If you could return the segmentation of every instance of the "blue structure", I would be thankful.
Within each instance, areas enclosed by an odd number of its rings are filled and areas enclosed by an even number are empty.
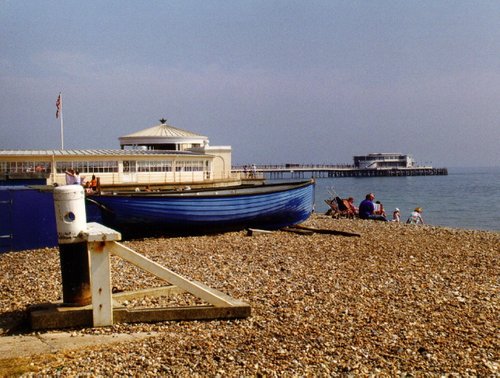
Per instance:
[[[49,186],[41,186],[37,187],[21,186],[0,186],[0,252],[16,251],[58,246],[58,244],[53,195],[53,187]],[[91,204],[87,204],[87,222],[101,222],[101,216],[100,209]]]
[[[39,190],[24,186],[0,186],[0,252],[13,251],[57,246],[57,238],[55,217],[52,190]]]

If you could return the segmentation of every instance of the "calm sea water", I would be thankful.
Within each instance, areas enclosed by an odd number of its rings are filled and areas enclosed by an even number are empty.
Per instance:
[[[368,192],[374,192],[377,200],[382,202],[389,218],[391,217],[393,209],[397,207],[401,210],[401,219],[405,221],[413,209],[418,206],[423,208],[424,221],[429,224],[458,228],[500,231],[500,167],[494,168],[450,168],[447,176],[389,177],[357,178],[316,178],[316,212],[325,212],[328,207],[323,201],[331,196],[329,192],[333,189],[342,198],[353,196],[357,206]]]

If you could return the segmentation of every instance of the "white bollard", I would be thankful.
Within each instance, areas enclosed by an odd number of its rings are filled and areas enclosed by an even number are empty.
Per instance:
[[[87,225],[85,203],[85,196],[83,187],[79,185],[67,185],[55,188],[53,193],[54,199],[55,213],[59,244],[66,244],[84,241],[81,236],[81,232],[86,230]]]
[[[89,259],[87,242],[83,234],[87,227],[84,189],[79,185],[68,185],[55,188],[53,194],[60,255],[60,261],[62,277],[63,295],[63,301],[65,305],[74,306],[82,306],[90,304],[92,300],[90,285],[90,280]]]

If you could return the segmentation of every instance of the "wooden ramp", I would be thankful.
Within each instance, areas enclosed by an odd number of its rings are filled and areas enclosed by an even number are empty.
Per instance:
[[[118,323],[153,322],[176,320],[200,320],[242,318],[250,316],[252,308],[247,304],[209,287],[199,282],[187,279],[149,259],[118,242],[121,238],[120,233],[97,223],[88,223],[84,237],[87,241],[90,261],[90,270],[92,301],[91,305],[80,307],[68,307],[60,303],[53,303],[34,305],[29,309],[32,329],[48,329],[73,327],[108,326]],[[130,292],[112,293],[110,262],[110,254],[117,256],[167,282],[167,286]],[[177,295],[184,293],[189,293],[207,304],[181,307],[144,308],[127,308],[119,304],[122,301],[137,298]]]

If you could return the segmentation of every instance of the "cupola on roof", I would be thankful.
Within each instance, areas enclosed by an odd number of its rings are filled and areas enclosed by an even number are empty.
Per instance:
[[[124,149],[126,147],[142,149],[161,150],[184,150],[188,148],[198,147],[208,145],[209,142],[208,137],[175,127],[167,124],[167,119],[161,118],[160,124],[134,133],[123,136],[119,138],[121,148]]]

